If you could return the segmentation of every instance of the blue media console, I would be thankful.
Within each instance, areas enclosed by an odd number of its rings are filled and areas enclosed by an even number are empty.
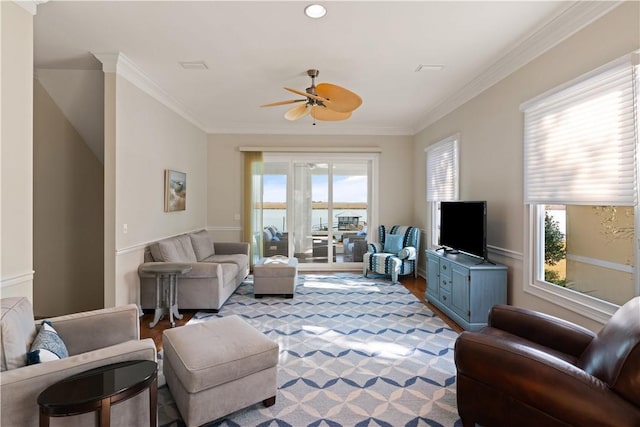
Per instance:
[[[455,254],[447,253],[443,250],[431,250],[426,250],[427,262],[427,282],[426,299],[464,329],[475,331],[480,329],[487,324],[489,310],[494,304],[507,304],[507,266],[485,262],[478,258],[461,253]]]

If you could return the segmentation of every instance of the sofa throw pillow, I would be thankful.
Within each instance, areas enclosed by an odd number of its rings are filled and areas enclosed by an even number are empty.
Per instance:
[[[27,365],[29,365],[62,359],[69,356],[68,351],[64,343],[50,322],[45,320],[41,322],[38,334],[36,336],[27,355]]]
[[[208,230],[201,230],[201,231],[189,234],[197,260],[201,261],[215,254],[214,244],[207,231]]]
[[[391,253],[396,254],[402,250],[403,246],[403,235],[387,234],[385,237],[385,239],[383,251],[386,253]]]

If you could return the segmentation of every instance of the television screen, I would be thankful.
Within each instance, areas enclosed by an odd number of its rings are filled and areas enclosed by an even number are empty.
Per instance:
[[[441,214],[440,245],[456,251],[460,251],[486,259],[486,201],[458,201],[456,202],[441,202]]]

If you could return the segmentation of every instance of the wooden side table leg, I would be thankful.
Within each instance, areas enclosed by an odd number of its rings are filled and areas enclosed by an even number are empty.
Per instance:
[[[171,308],[173,312],[173,316],[179,320],[183,319],[183,314],[182,316],[179,312],[178,305],[178,275],[176,274],[173,279],[173,289],[174,291],[173,304]]]
[[[174,310],[175,300],[174,302],[175,294],[175,286],[176,274],[169,274],[168,277],[169,285],[168,304],[167,302],[168,307],[170,324],[172,328],[175,326],[174,318]]]
[[[49,416],[40,411],[39,416],[39,427],[49,427]]]
[[[162,295],[162,290],[161,275],[157,273],[156,278],[156,305],[155,309],[154,318],[152,322],[150,322],[149,327],[151,328],[155,327],[158,322],[160,321],[163,316],[162,300],[161,293]]]
[[[110,398],[106,398],[101,400],[101,407],[99,411],[99,427],[110,427],[110,409],[111,403]]]
[[[157,375],[152,383],[149,388],[150,406],[150,427],[157,427]]]

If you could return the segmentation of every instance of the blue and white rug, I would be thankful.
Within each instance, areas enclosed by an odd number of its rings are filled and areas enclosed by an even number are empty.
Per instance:
[[[456,406],[453,348],[457,334],[404,287],[383,278],[365,278],[361,275],[345,273],[332,275],[310,274],[300,276],[294,299],[275,297],[254,298],[251,276],[247,279],[217,314],[197,313],[190,323],[236,314],[242,317],[280,345],[277,403],[269,408],[257,404],[213,422],[208,426],[276,426],[280,427],[325,426],[389,426],[461,426]],[[159,397],[161,426],[183,426],[168,389],[162,386]]]

